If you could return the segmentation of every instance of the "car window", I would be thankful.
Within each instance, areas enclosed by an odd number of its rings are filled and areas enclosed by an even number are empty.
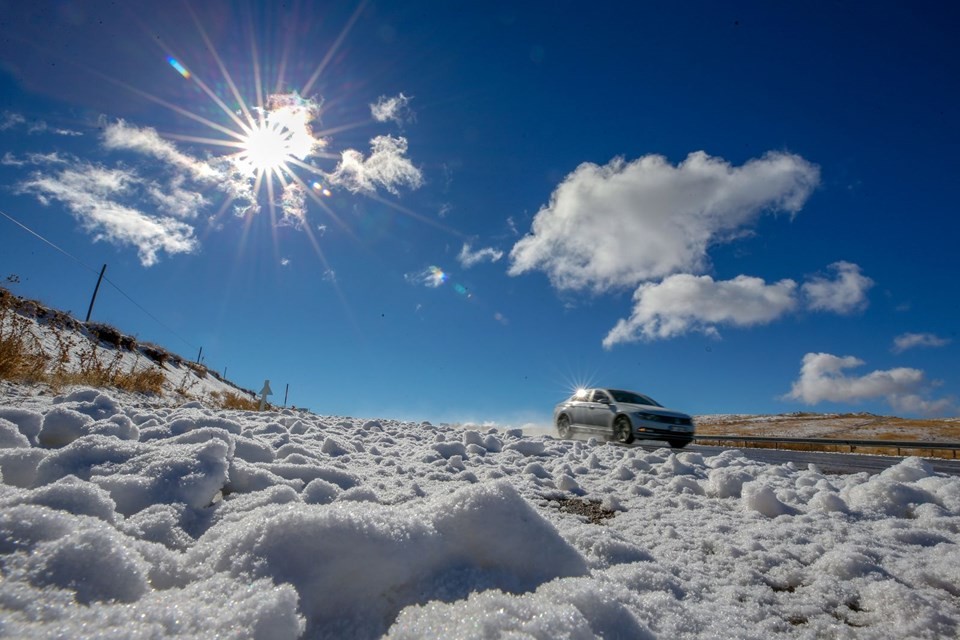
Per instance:
[[[628,391],[618,390],[611,390],[612,395],[617,402],[647,405],[652,406],[661,406],[661,405],[648,396]]]
[[[609,403],[610,402],[610,398],[604,391],[600,390],[595,390],[593,395],[592,402],[603,402],[604,400]]]

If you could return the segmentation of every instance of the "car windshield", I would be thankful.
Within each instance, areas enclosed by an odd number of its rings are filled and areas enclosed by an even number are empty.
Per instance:
[[[662,406],[651,398],[647,396],[629,391],[617,390],[609,390],[609,392],[617,402],[654,406],[658,407]]]

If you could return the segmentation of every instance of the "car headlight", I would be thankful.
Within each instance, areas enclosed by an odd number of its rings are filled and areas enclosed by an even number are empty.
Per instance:
[[[643,420],[652,421],[657,421],[657,415],[643,412],[638,412],[633,415],[639,419]]]

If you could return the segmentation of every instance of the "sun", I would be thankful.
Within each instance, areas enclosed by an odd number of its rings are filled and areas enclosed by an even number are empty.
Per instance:
[[[285,95],[271,95],[265,107],[250,109],[247,122],[240,121],[242,134],[239,138],[239,152],[233,156],[235,164],[243,171],[251,176],[276,176],[282,180],[284,175],[292,176],[291,165],[302,166],[304,159],[314,154],[324,145],[325,141],[315,135],[310,125],[319,115],[319,107],[293,93]]]
[[[237,157],[237,163],[250,174],[265,173],[272,174],[287,170],[287,163],[294,159],[294,150],[291,144],[292,132],[280,127],[272,126],[266,123],[259,123],[248,132],[242,142],[241,150]]]

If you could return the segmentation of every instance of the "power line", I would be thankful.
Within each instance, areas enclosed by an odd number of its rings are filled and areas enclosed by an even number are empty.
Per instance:
[[[97,270],[93,268],[47,239],[17,220],[2,210],[0,210],[0,215],[2,215],[15,224],[61,253],[77,262],[77,263],[94,273],[97,273]]]
[[[0,210],[0,214],[21,228],[64,255],[70,258],[85,268],[94,273],[98,273],[98,270],[88,265],[78,258],[60,247],[2,210]],[[185,344],[193,349],[198,348],[184,338],[173,329],[154,315],[135,300],[108,277],[102,278],[118,291],[122,295],[145,314],[156,322]]]

